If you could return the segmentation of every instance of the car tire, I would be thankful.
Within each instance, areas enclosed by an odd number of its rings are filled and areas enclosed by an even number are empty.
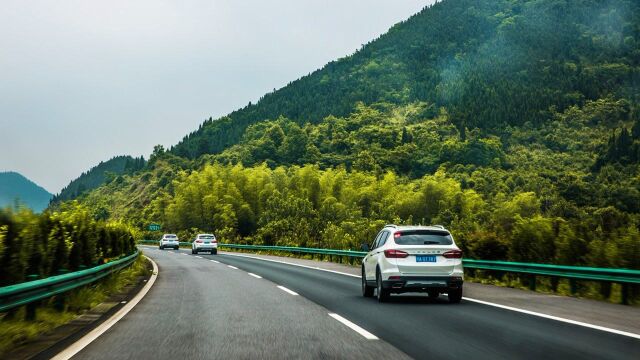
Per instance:
[[[362,268],[362,293],[363,297],[373,297],[374,293],[375,287],[370,286],[367,284],[364,265]]]
[[[377,296],[378,302],[386,302],[389,300],[390,294],[390,290],[383,287],[382,278],[382,276],[379,269],[378,268],[376,272]]]
[[[179,246],[174,248],[176,249],[174,250],[178,251],[179,250]]]
[[[460,289],[452,290],[451,289],[448,293],[448,299],[450,303],[460,303],[460,302],[462,298],[462,294],[463,292],[461,287]]]
[[[190,253],[195,254],[196,254],[196,252],[192,247],[192,252]]]
[[[216,255],[217,253],[217,249],[212,249],[211,252],[212,255]]]
[[[164,247],[163,246],[159,246],[159,248],[160,250],[164,250]]]

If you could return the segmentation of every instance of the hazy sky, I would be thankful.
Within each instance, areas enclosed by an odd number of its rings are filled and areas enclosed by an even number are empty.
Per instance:
[[[154,144],[173,145],[198,126],[205,118],[221,116],[258,99],[262,95],[318,68],[332,60],[352,53],[363,44],[383,33],[391,26],[417,12],[434,0],[311,0],[113,1],[4,1],[0,9],[0,169],[18,171],[55,194],[71,180],[99,162],[121,154],[148,157]]]

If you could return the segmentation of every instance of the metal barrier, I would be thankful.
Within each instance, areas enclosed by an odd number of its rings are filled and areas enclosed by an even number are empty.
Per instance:
[[[542,276],[554,278],[564,278],[569,279],[572,295],[577,292],[576,280],[606,282],[622,284],[622,304],[628,304],[629,290],[629,285],[640,284],[640,270],[569,266],[546,264],[467,259],[463,259],[464,269],[471,269],[495,271],[501,272],[523,274],[528,276],[530,289],[536,291],[536,276]],[[333,256],[343,256],[351,259],[364,257],[366,252],[357,251],[278,246],[227,244],[218,244],[222,248],[287,252],[303,254],[317,254]]]
[[[367,253],[362,251],[340,250],[328,249],[299,247],[277,246],[250,245],[234,244],[223,244],[219,243],[218,246],[222,248],[256,250],[275,251],[288,252],[304,254],[317,254],[335,256],[342,256],[350,258],[363,258]]]
[[[52,297],[91,283],[96,281],[114,272],[122,269],[132,264],[138,256],[140,252],[136,251],[135,253],[111,262],[91,268],[60,275],[53,276],[42,279],[20,283],[3,287],[0,287],[0,312],[4,312],[20,306],[31,304],[37,301]]]

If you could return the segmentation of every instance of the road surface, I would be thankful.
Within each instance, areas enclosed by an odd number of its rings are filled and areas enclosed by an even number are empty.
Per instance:
[[[383,304],[360,295],[360,278],[347,275],[228,254],[210,255],[192,255],[189,250],[159,250],[145,246],[145,254],[155,260],[159,267],[159,277],[151,291],[128,315],[74,357],[78,359],[258,359],[308,358],[312,359],[359,358],[474,359],[640,359],[640,340],[629,337],[462,300],[461,304],[448,304],[445,296],[433,301],[422,295],[393,296],[391,302]]]

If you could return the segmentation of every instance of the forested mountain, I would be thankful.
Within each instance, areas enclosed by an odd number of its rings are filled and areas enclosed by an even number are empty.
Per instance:
[[[310,246],[356,249],[386,223],[419,224],[443,224],[451,230],[468,257],[580,265],[640,268],[640,3],[629,0],[519,0],[499,1],[444,0],[418,13],[352,55],[337,61],[221,119],[208,121],[168,152],[158,145],[143,170],[90,191],[82,199],[97,218],[116,218],[142,228],[154,221],[185,238],[199,232],[214,232],[225,242]]]
[[[0,208],[7,207],[14,207],[14,205],[25,205],[38,213],[47,207],[52,196],[48,191],[16,172],[0,172]]]
[[[570,107],[608,96],[623,97],[637,105],[639,94],[637,88],[640,78],[637,69],[640,59],[637,41],[639,31],[638,2],[629,0],[521,1],[503,0],[489,1],[467,0],[448,0],[439,2],[391,28],[389,32],[366,45],[355,54],[330,63],[321,69],[261,98],[256,105],[251,104],[218,120],[209,120],[172,149],[174,154],[191,158],[207,153],[216,153],[237,142],[242,136],[247,126],[266,119],[275,119],[282,115],[300,124],[321,122],[327,115],[345,116],[352,112],[357,101],[368,104],[379,102],[401,105],[417,102],[426,102],[424,117],[430,117],[441,107],[446,108],[451,122],[464,134],[465,129],[479,128],[483,133],[497,134],[506,126],[543,123],[553,116],[551,109],[561,112]],[[633,117],[639,116],[635,106]]]
[[[93,167],[88,171],[83,173],[77,178],[71,181],[70,184],[63,188],[60,193],[53,197],[53,202],[56,203],[61,201],[72,200],[87,192],[115,179],[119,176],[125,174],[131,174],[143,168],[146,163],[143,157],[138,158],[134,158],[130,156],[117,156],[105,162],[101,162],[97,165]]]

